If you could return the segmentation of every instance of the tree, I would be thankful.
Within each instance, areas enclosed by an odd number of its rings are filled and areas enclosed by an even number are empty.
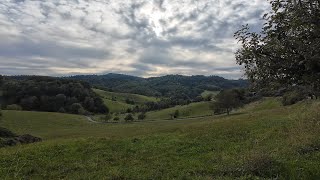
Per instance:
[[[109,113],[104,116],[104,121],[107,122],[111,120],[112,119],[112,115]]]
[[[144,120],[146,118],[146,114],[143,112],[144,113],[140,113],[138,116],[139,121],[140,120]]]
[[[284,86],[294,86],[298,85],[307,86],[315,92],[320,92],[320,41],[320,4],[319,0],[297,0],[287,1],[271,0],[272,10],[270,13],[264,15],[265,24],[261,32],[251,32],[248,24],[234,34],[236,38],[243,45],[236,53],[236,60],[239,65],[244,65],[245,73],[248,78],[256,88],[267,87],[272,87],[273,84],[280,84]]]
[[[0,106],[0,120],[1,120],[3,116],[1,104]]]
[[[79,111],[82,111],[83,108],[81,104],[79,103],[73,103],[70,108],[71,112],[75,114],[79,114]]]
[[[13,105],[7,105],[6,108],[8,110],[12,110],[21,111],[22,109],[22,107],[16,104],[11,104]]]
[[[133,115],[131,114],[127,114],[127,115],[124,120],[128,122],[129,121],[133,121],[134,119]]]
[[[244,99],[244,95],[240,90],[234,89],[230,89],[232,90],[225,90],[220,92],[215,98],[215,102],[212,103],[210,107],[215,113],[216,114],[226,113],[229,115],[232,110],[232,109],[237,108],[242,106]]]
[[[173,115],[174,118],[177,118],[181,115],[180,114],[179,110],[176,110]]]

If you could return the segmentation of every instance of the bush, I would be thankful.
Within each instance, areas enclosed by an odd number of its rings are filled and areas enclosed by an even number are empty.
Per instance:
[[[22,107],[16,104],[11,104],[13,105],[7,105],[6,109],[9,110],[14,110],[21,111],[22,109]]]
[[[83,115],[89,115],[89,114],[82,106],[79,110],[78,108],[78,114]]]
[[[177,118],[181,115],[180,114],[179,110],[176,110],[173,116],[175,117],[173,118]]]
[[[79,114],[83,112],[83,108],[81,104],[79,103],[73,103],[70,108],[71,113],[78,114]]]
[[[288,92],[283,95],[282,102],[283,105],[286,106],[295,104],[300,101],[304,100],[306,98],[303,92],[295,90],[295,91]]]
[[[66,113],[66,110],[62,107],[61,107],[58,112],[62,113]]]
[[[15,137],[16,137],[16,134],[15,134],[9,130],[5,128],[0,127],[0,137],[4,138]]]
[[[112,119],[112,115],[108,113],[108,115],[107,113],[104,117],[104,121],[107,122],[111,120]]]
[[[140,120],[144,120],[146,118],[146,114],[144,113],[142,113],[138,115],[138,119]]]
[[[133,121],[134,119],[133,115],[132,114],[128,114],[125,118],[125,121]]]
[[[119,117],[115,117],[114,120],[115,121],[119,121],[121,119]]]

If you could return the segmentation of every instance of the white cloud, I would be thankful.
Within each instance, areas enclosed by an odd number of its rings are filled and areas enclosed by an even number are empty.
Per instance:
[[[118,72],[123,73],[146,76],[153,76],[176,73],[189,74],[220,75],[231,78],[236,78],[241,76],[240,68],[235,64],[233,52],[238,48],[232,34],[243,24],[249,23],[257,29],[261,26],[260,15],[269,8],[267,1],[255,0],[251,1],[243,0],[204,0],[200,1],[190,0],[137,0],[133,1],[123,0],[114,1],[108,0],[53,0],[49,1],[35,0],[6,0],[0,2],[0,73],[5,74],[31,74],[52,75]]]

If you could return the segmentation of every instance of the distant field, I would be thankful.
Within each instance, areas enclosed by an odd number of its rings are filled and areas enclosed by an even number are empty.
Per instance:
[[[211,96],[214,97],[218,94],[219,94],[220,91],[205,91],[200,95],[204,98],[205,98],[209,96],[209,95],[213,95]]]
[[[126,112],[127,109],[130,108],[134,107],[136,105],[142,105],[147,102],[154,102],[158,101],[158,99],[153,97],[149,97],[141,95],[125,93],[118,93],[105,91],[97,89],[93,89],[103,100],[105,104],[110,110],[110,112]],[[134,101],[135,103],[134,105],[126,103],[126,99],[128,99]]]
[[[90,123],[81,116],[50,113],[4,111],[4,119],[0,121],[0,125],[20,133],[28,133],[45,138],[44,142],[33,144],[0,149],[0,179],[125,179],[274,179],[319,179],[320,175],[320,122],[320,101],[308,101],[286,107],[281,106],[277,99],[266,99],[257,103],[250,104],[232,115],[213,116],[202,119],[162,121],[119,124],[100,124]]]
[[[155,102],[159,100],[160,99],[154,98],[156,97],[151,97],[135,94],[126,93],[122,93],[110,92],[97,89],[93,89],[96,93],[105,98],[111,100],[113,98],[120,102],[124,102],[125,103],[127,98],[128,99],[133,100],[135,103],[140,104],[144,104],[146,102]]]
[[[147,119],[170,119],[170,114],[172,114],[177,110],[179,110],[179,113],[181,118],[185,117],[204,116],[208,115],[212,115],[212,110],[209,109],[210,102],[199,102],[195,103],[192,103],[188,105],[181,106],[177,106],[172,108],[165,109],[157,111],[148,112],[146,115],[147,115]]]
[[[105,105],[109,108],[110,112],[126,112],[127,109],[130,108],[134,107],[134,105],[127,104],[122,102],[117,101],[113,101],[105,98],[102,98],[104,102]]]

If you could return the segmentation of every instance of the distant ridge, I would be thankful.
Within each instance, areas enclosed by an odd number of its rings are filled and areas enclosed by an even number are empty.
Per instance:
[[[194,76],[174,75],[167,75],[159,77],[153,77],[145,78],[128,75],[109,73],[111,74],[99,75],[76,75],[67,78],[78,80],[86,81],[94,87],[110,91],[130,93],[141,94],[141,95],[161,97],[161,96],[166,97],[181,99],[193,99],[200,95],[204,90],[213,91],[219,91],[224,89],[237,88],[241,88],[249,86],[247,80],[240,79],[238,80],[229,80],[222,77],[216,76],[192,75]]]

